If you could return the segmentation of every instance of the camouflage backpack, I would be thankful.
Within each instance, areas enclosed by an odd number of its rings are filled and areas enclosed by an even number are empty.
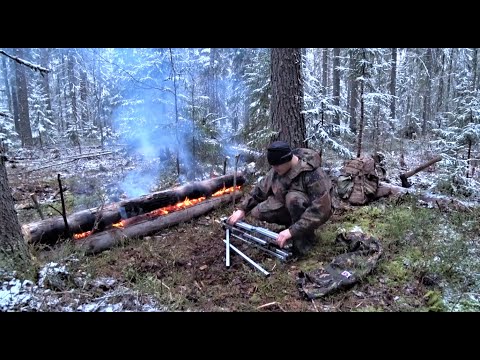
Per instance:
[[[312,149],[304,148],[296,148],[292,150],[292,153],[302,159],[308,163],[314,168],[318,168],[321,164],[321,158],[320,154],[316,151]]]
[[[344,165],[340,171],[340,175],[337,180],[337,193],[340,198],[347,201],[353,205],[363,205],[365,204],[374,198],[379,184],[379,179],[385,175],[385,171],[377,164],[373,158],[366,156],[346,161]]]

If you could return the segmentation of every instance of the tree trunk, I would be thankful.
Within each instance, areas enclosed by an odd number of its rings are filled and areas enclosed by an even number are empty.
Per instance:
[[[424,98],[422,130],[422,136],[426,136],[427,126],[430,119],[430,112],[431,112],[430,108],[431,90],[432,68],[432,49],[428,47],[425,60],[426,72],[426,78],[425,76],[426,85]]]
[[[84,67],[79,71],[81,71],[80,86],[80,115],[81,113],[80,120],[80,128],[82,135],[85,129],[88,125],[90,121],[89,117],[88,95],[88,84],[87,73]]]
[[[75,82],[74,65],[75,60],[73,53],[70,49],[67,53],[67,71],[68,75],[69,95],[71,106],[71,112],[72,116],[71,118],[73,129],[73,131],[67,127],[67,132],[70,132],[69,137],[73,144],[79,147],[79,152],[81,153],[80,137],[79,124],[79,118],[77,106],[77,99],[75,87],[76,81]]]
[[[10,87],[9,77],[9,73],[7,67],[6,60],[4,56],[2,56],[2,73],[4,78],[5,88],[5,93],[6,91],[8,105],[7,108],[10,113],[13,114],[12,103],[12,99]]]
[[[453,71],[453,67],[454,59],[456,52],[455,53],[455,48],[452,48],[450,52],[450,58],[448,70],[447,75],[447,84],[446,95],[445,112],[449,112],[449,103],[451,98],[454,98],[450,96],[450,91],[452,79],[453,75],[454,77]]]
[[[124,219],[132,218],[158,209],[176,204],[183,201],[187,198],[191,200],[204,196],[208,198],[217,191],[233,186],[234,176],[230,174],[210,179],[189,183],[185,185],[171,189],[162,191],[112,204],[100,209],[94,208],[81,211],[70,215],[66,218],[72,234],[78,234],[90,231],[96,232],[104,230],[107,227]],[[61,239],[65,239],[65,224],[62,217],[57,217],[22,225],[22,231],[27,242],[34,244],[40,243],[53,245]],[[245,182],[245,178],[242,173],[238,173],[236,179],[237,186],[242,186]]]
[[[439,87],[437,101],[436,108],[436,112],[438,113],[442,111],[443,107],[442,105],[444,102],[443,95],[444,97],[444,86],[445,66],[445,57],[446,59],[445,51],[444,49],[440,49],[442,52],[442,59],[439,78]],[[438,126],[440,129],[442,126],[441,122]]]
[[[16,78],[15,76],[11,78],[11,87],[12,105],[14,121],[15,130],[19,135],[20,133],[20,126],[19,113],[18,98],[16,82]]]
[[[322,95],[324,95],[324,97],[328,95],[328,48],[323,48],[322,53]]]
[[[66,130],[66,117],[63,115],[65,111],[64,108],[65,108],[64,103],[62,100],[62,96],[66,90],[65,91],[65,87],[62,86],[61,76],[57,76],[56,87],[55,85],[56,91],[56,93],[54,99],[56,98],[57,100],[57,111],[56,111],[58,119],[59,120],[55,121],[57,125],[57,130],[60,132],[64,131],[65,128]],[[63,65],[63,56],[62,58],[62,67]],[[63,88],[63,93],[62,91]]]
[[[42,86],[45,98],[46,104],[47,116],[49,120],[53,119],[53,115],[52,108],[50,92],[49,75],[48,73],[46,74],[42,74]],[[50,49],[46,48],[40,48],[40,63],[42,67],[47,68],[49,67],[49,59]]]
[[[272,129],[278,133],[273,140],[283,140],[289,143],[293,148],[298,147],[308,147],[306,140],[306,128],[303,110],[304,94],[301,67],[302,61],[301,56],[301,52],[299,48],[271,48],[271,84],[272,90],[271,113]]]
[[[11,255],[20,252],[20,254],[26,254],[26,247],[21,232],[20,226],[14,206],[14,201],[11,189],[8,182],[8,178],[5,163],[5,155],[0,144],[0,249],[1,253]]]
[[[333,104],[338,107],[340,106],[340,52],[340,48],[334,48],[333,53],[333,78],[332,76],[333,86],[332,92],[333,98]],[[334,123],[340,126],[340,115],[336,114],[334,118]]]
[[[350,95],[350,129],[353,133],[357,133],[357,111],[358,93],[357,89],[358,83],[356,80],[357,75],[355,70],[356,64],[356,59],[352,53],[350,56],[350,67],[351,71],[350,80],[350,86],[351,90]]]
[[[129,224],[123,228],[116,228],[96,234],[91,235],[84,240],[80,240],[75,243],[77,247],[85,250],[86,254],[96,254],[120,244],[127,239],[150,235],[163,229],[180,223],[185,222],[202,215],[219,207],[231,202],[233,198],[239,198],[242,193],[236,193],[206,200],[198,204],[186,209],[157,217],[152,219],[143,217],[139,223]]]
[[[396,102],[395,98],[396,94],[396,78],[397,56],[397,48],[392,48],[391,51],[391,61],[392,63],[390,79],[390,94],[392,97],[390,104],[390,112],[391,126],[392,130],[395,130],[396,107]]]
[[[20,137],[22,142],[22,146],[33,146],[33,141],[29,114],[28,97],[28,93],[25,70],[25,65],[19,63],[15,63],[16,84],[17,90],[19,113],[19,123]],[[15,48],[15,55],[19,58],[24,58],[24,53],[22,48]]]
[[[172,71],[173,85],[174,104],[175,114],[175,122],[176,126],[175,127],[176,149],[176,158],[177,178],[180,178],[180,150],[179,127],[179,114],[178,105],[177,84],[176,80],[177,76],[175,65],[173,58],[172,49],[169,47],[170,63]],[[196,159],[193,159],[194,164]]]
[[[358,129],[357,140],[357,158],[361,156],[362,150],[363,131],[364,127],[364,87],[366,71],[365,70],[365,64],[366,60],[365,51],[363,51],[363,61],[361,73],[362,77],[362,80],[360,80],[360,116]]]
[[[468,168],[466,174],[466,176],[468,179],[471,172],[473,178],[473,169],[471,156],[472,150],[472,141],[469,140],[468,143],[467,158],[468,164]]]
[[[478,77],[477,73],[478,63],[478,48],[473,48],[473,53],[472,58],[473,56],[472,63],[473,80],[472,85],[472,91],[475,91],[477,88],[476,84],[477,82]]]

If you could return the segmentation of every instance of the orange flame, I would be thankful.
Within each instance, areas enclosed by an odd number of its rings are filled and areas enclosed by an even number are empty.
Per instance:
[[[82,233],[76,234],[74,234],[73,237],[76,241],[77,240],[82,239],[87,237],[93,232],[91,231],[87,231]]]
[[[154,218],[156,217],[165,215],[175,211],[182,210],[197,204],[207,199],[203,196],[195,199],[190,199],[186,196],[185,200],[174,205],[167,206],[157,209],[145,214],[145,216]],[[212,197],[218,197],[227,194],[232,193],[236,190],[240,190],[241,186],[230,187],[228,188],[224,187],[213,194],[212,193]],[[113,224],[112,223],[112,227],[119,228],[123,228],[133,221],[134,217],[130,219],[125,219]],[[87,237],[92,234],[92,230],[72,235],[74,239],[77,240],[83,239]]]

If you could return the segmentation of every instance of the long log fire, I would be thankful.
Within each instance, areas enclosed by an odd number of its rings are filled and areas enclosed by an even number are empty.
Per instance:
[[[236,192],[229,195],[224,195],[204,200],[190,207],[164,215],[152,218],[145,215],[141,215],[134,219],[136,223],[130,223],[123,227],[114,228],[109,230],[100,232],[89,236],[84,240],[76,242],[76,247],[84,250],[86,254],[96,254],[120,244],[124,241],[128,239],[150,235],[160,230],[195,218],[232,201],[233,197],[238,198],[241,196],[241,192]]]
[[[129,199],[100,208],[94,208],[74,213],[67,217],[70,231],[74,238],[89,237],[112,227],[120,227],[159,216],[193,205],[201,201],[207,200],[215,195],[220,195],[233,191],[234,178],[236,182],[236,190],[241,188],[245,181],[245,177],[241,172],[237,172],[235,177],[233,173],[214,178],[190,183],[170,189],[153,193],[136,198]],[[65,238],[65,224],[62,217],[57,217],[22,225],[22,232],[26,241],[33,244],[47,244],[52,245]]]

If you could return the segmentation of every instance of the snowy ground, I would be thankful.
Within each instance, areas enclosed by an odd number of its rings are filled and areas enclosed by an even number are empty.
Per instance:
[[[162,312],[167,310],[155,302],[152,298],[138,293],[118,284],[115,279],[107,278],[89,279],[87,273],[72,273],[69,269],[69,265],[77,259],[67,259],[63,265],[58,263],[47,263],[39,272],[39,277],[37,283],[16,278],[14,274],[0,272],[1,285],[0,290],[0,312],[30,312],[40,311],[63,312],[139,312]]]

